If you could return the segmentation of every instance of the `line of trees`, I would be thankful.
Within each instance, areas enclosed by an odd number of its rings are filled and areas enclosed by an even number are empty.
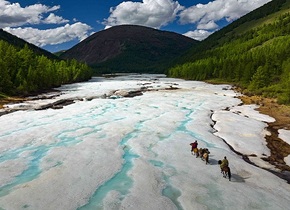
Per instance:
[[[281,15],[274,23],[265,25],[248,31],[243,34],[231,35],[226,42],[221,45],[196,55],[197,58],[194,61],[175,66],[168,71],[169,76],[197,80],[218,79],[229,82],[233,82],[245,88],[249,91],[256,94],[261,94],[267,97],[276,97],[280,103],[290,104],[290,17],[290,13]]]
[[[11,95],[24,95],[49,89],[64,84],[88,80],[92,75],[92,70],[86,64],[80,63],[75,60],[53,60],[41,55],[36,55],[33,51],[29,49],[28,45],[21,49],[14,46],[5,41],[0,40],[0,93]]]

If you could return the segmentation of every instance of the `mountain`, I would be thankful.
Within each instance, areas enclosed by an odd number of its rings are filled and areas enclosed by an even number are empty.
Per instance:
[[[1,40],[5,41],[14,46],[20,48],[24,48],[25,45],[27,45],[29,49],[30,49],[35,53],[38,55],[43,55],[51,59],[55,59],[59,60],[59,57],[45,50],[27,42],[24,40],[5,31],[1,29],[0,30],[0,40]]]
[[[130,72],[163,73],[171,60],[176,57],[182,54],[191,47],[199,43],[198,41],[192,39],[176,33],[158,30],[148,27],[133,25],[122,25],[112,27],[94,34],[60,55],[61,58],[66,59],[71,59],[73,58],[79,61],[85,62],[92,67],[102,73],[117,72]]]
[[[211,35],[206,39],[190,49],[182,56],[174,61],[174,65],[168,70],[168,75],[172,77],[177,77],[196,80],[213,80],[233,83],[243,88],[245,93],[262,95],[268,97],[274,97],[278,99],[278,102],[290,104],[290,43],[290,0],[274,0],[251,12]]]
[[[183,63],[194,60],[194,59],[202,57],[200,53],[223,45],[228,43],[241,36],[245,35],[245,33],[254,29],[261,27],[266,24],[269,24],[276,21],[276,18],[285,13],[290,12],[290,2],[287,0],[274,0],[245,15],[228,25],[212,34],[206,39],[200,42],[199,45],[193,47],[186,53],[175,60],[175,64],[178,63]]]

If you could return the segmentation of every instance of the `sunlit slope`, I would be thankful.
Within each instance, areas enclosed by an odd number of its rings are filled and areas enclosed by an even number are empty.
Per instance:
[[[227,26],[214,33],[204,40],[197,45],[188,50],[189,51],[178,59],[176,59],[177,63],[182,63],[195,60],[195,58],[201,57],[200,54],[205,51],[217,47],[227,44],[243,35],[250,30],[253,30],[266,24],[270,24],[277,21],[278,17],[290,11],[290,0],[274,0],[253,11],[240,18]]]
[[[169,71],[169,76],[190,79],[200,80],[217,79],[229,82],[233,82],[246,88],[253,93],[263,94],[266,96],[277,97],[281,103],[290,103],[290,78],[289,73],[290,61],[289,57],[290,53],[290,1],[282,0],[274,0],[257,9],[210,36],[178,60],[174,66]]]
[[[281,5],[279,5],[278,1],[273,1],[269,3],[268,7],[272,7],[273,5],[273,11],[275,11],[274,13],[270,14],[264,14],[267,16],[262,17],[258,19],[254,19],[250,21],[244,23],[232,31],[235,33],[240,34],[241,34],[247,31],[248,30],[267,24],[274,23],[276,20],[276,18],[286,13],[290,12],[290,2],[289,0],[287,1],[284,0],[279,2],[285,2]],[[263,9],[263,7],[261,8],[259,8],[257,12],[255,11],[252,13],[260,13],[259,10],[259,9]],[[268,5],[265,5],[265,9],[266,7]]]

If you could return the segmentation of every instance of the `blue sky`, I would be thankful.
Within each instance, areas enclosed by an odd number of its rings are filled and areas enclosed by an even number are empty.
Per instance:
[[[108,0],[84,0],[80,1],[66,0],[46,0],[42,1],[38,0],[26,0],[18,1],[0,0],[0,28],[44,49],[51,52],[55,52],[68,49],[94,33],[116,25],[129,24],[141,25],[151,27],[157,29],[171,31],[182,34],[197,40],[203,40],[212,33],[240,17],[270,1],[270,0],[183,0],[176,1],[172,0],[146,0],[130,1]]]

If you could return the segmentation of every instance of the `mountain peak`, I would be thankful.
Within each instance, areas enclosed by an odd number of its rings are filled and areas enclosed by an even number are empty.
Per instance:
[[[143,26],[133,25],[118,25],[95,33],[61,55],[61,58],[68,59],[75,59],[82,62],[86,62],[87,64],[100,70],[105,68],[110,72],[114,72],[118,71],[125,72],[153,71],[164,72],[164,66],[171,60],[185,52],[185,51],[199,42],[190,38],[173,32],[163,31]]]

